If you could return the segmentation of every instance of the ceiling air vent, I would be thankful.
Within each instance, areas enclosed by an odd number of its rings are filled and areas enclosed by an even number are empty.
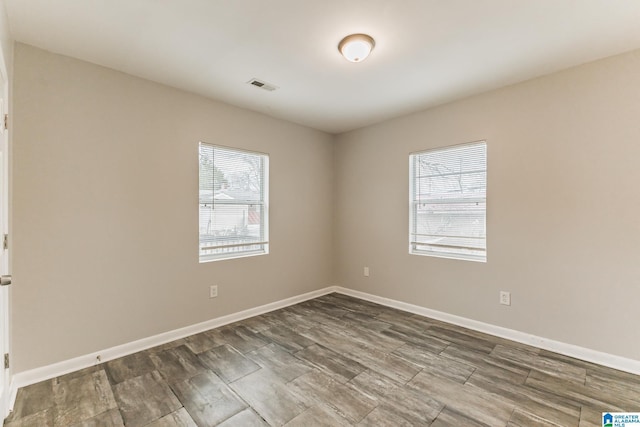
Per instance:
[[[246,82],[249,84],[267,91],[273,91],[277,89],[278,89],[278,87],[269,83],[260,80],[255,78],[254,78]]]

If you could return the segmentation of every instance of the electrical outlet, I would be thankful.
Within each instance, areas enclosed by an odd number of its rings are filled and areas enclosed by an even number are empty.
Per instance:
[[[511,304],[511,296],[510,292],[506,291],[500,291],[500,304],[510,306]]]
[[[216,298],[218,295],[218,286],[216,285],[211,285],[210,287],[210,291],[209,298]]]
[[[363,273],[365,277],[369,277],[369,267],[364,267],[364,271]]]

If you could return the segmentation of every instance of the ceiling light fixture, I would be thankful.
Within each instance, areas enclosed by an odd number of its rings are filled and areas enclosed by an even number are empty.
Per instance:
[[[340,41],[338,48],[342,55],[350,62],[360,62],[366,59],[375,46],[375,41],[371,36],[364,34],[353,34],[347,36]]]

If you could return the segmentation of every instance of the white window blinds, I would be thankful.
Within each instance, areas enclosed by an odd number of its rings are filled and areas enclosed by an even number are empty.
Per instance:
[[[486,171],[487,167],[486,141],[461,145],[410,154],[410,253],[471,260],[486,262]]]
[[[199,146],[199,256],[201,262],[207,261],[268,253],[268,155],[216,146],[201,142]]]

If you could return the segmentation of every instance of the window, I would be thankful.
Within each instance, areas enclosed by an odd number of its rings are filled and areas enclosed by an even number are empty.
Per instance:
[[[411,254],[435,256],[486,262],[486,141],[472,143],[410,154],[410,241],[409,250]]]
[[[241,257],[268,253],[268,155],[211,145],[201,142],[199,146],[199,254],[200,262]]]

